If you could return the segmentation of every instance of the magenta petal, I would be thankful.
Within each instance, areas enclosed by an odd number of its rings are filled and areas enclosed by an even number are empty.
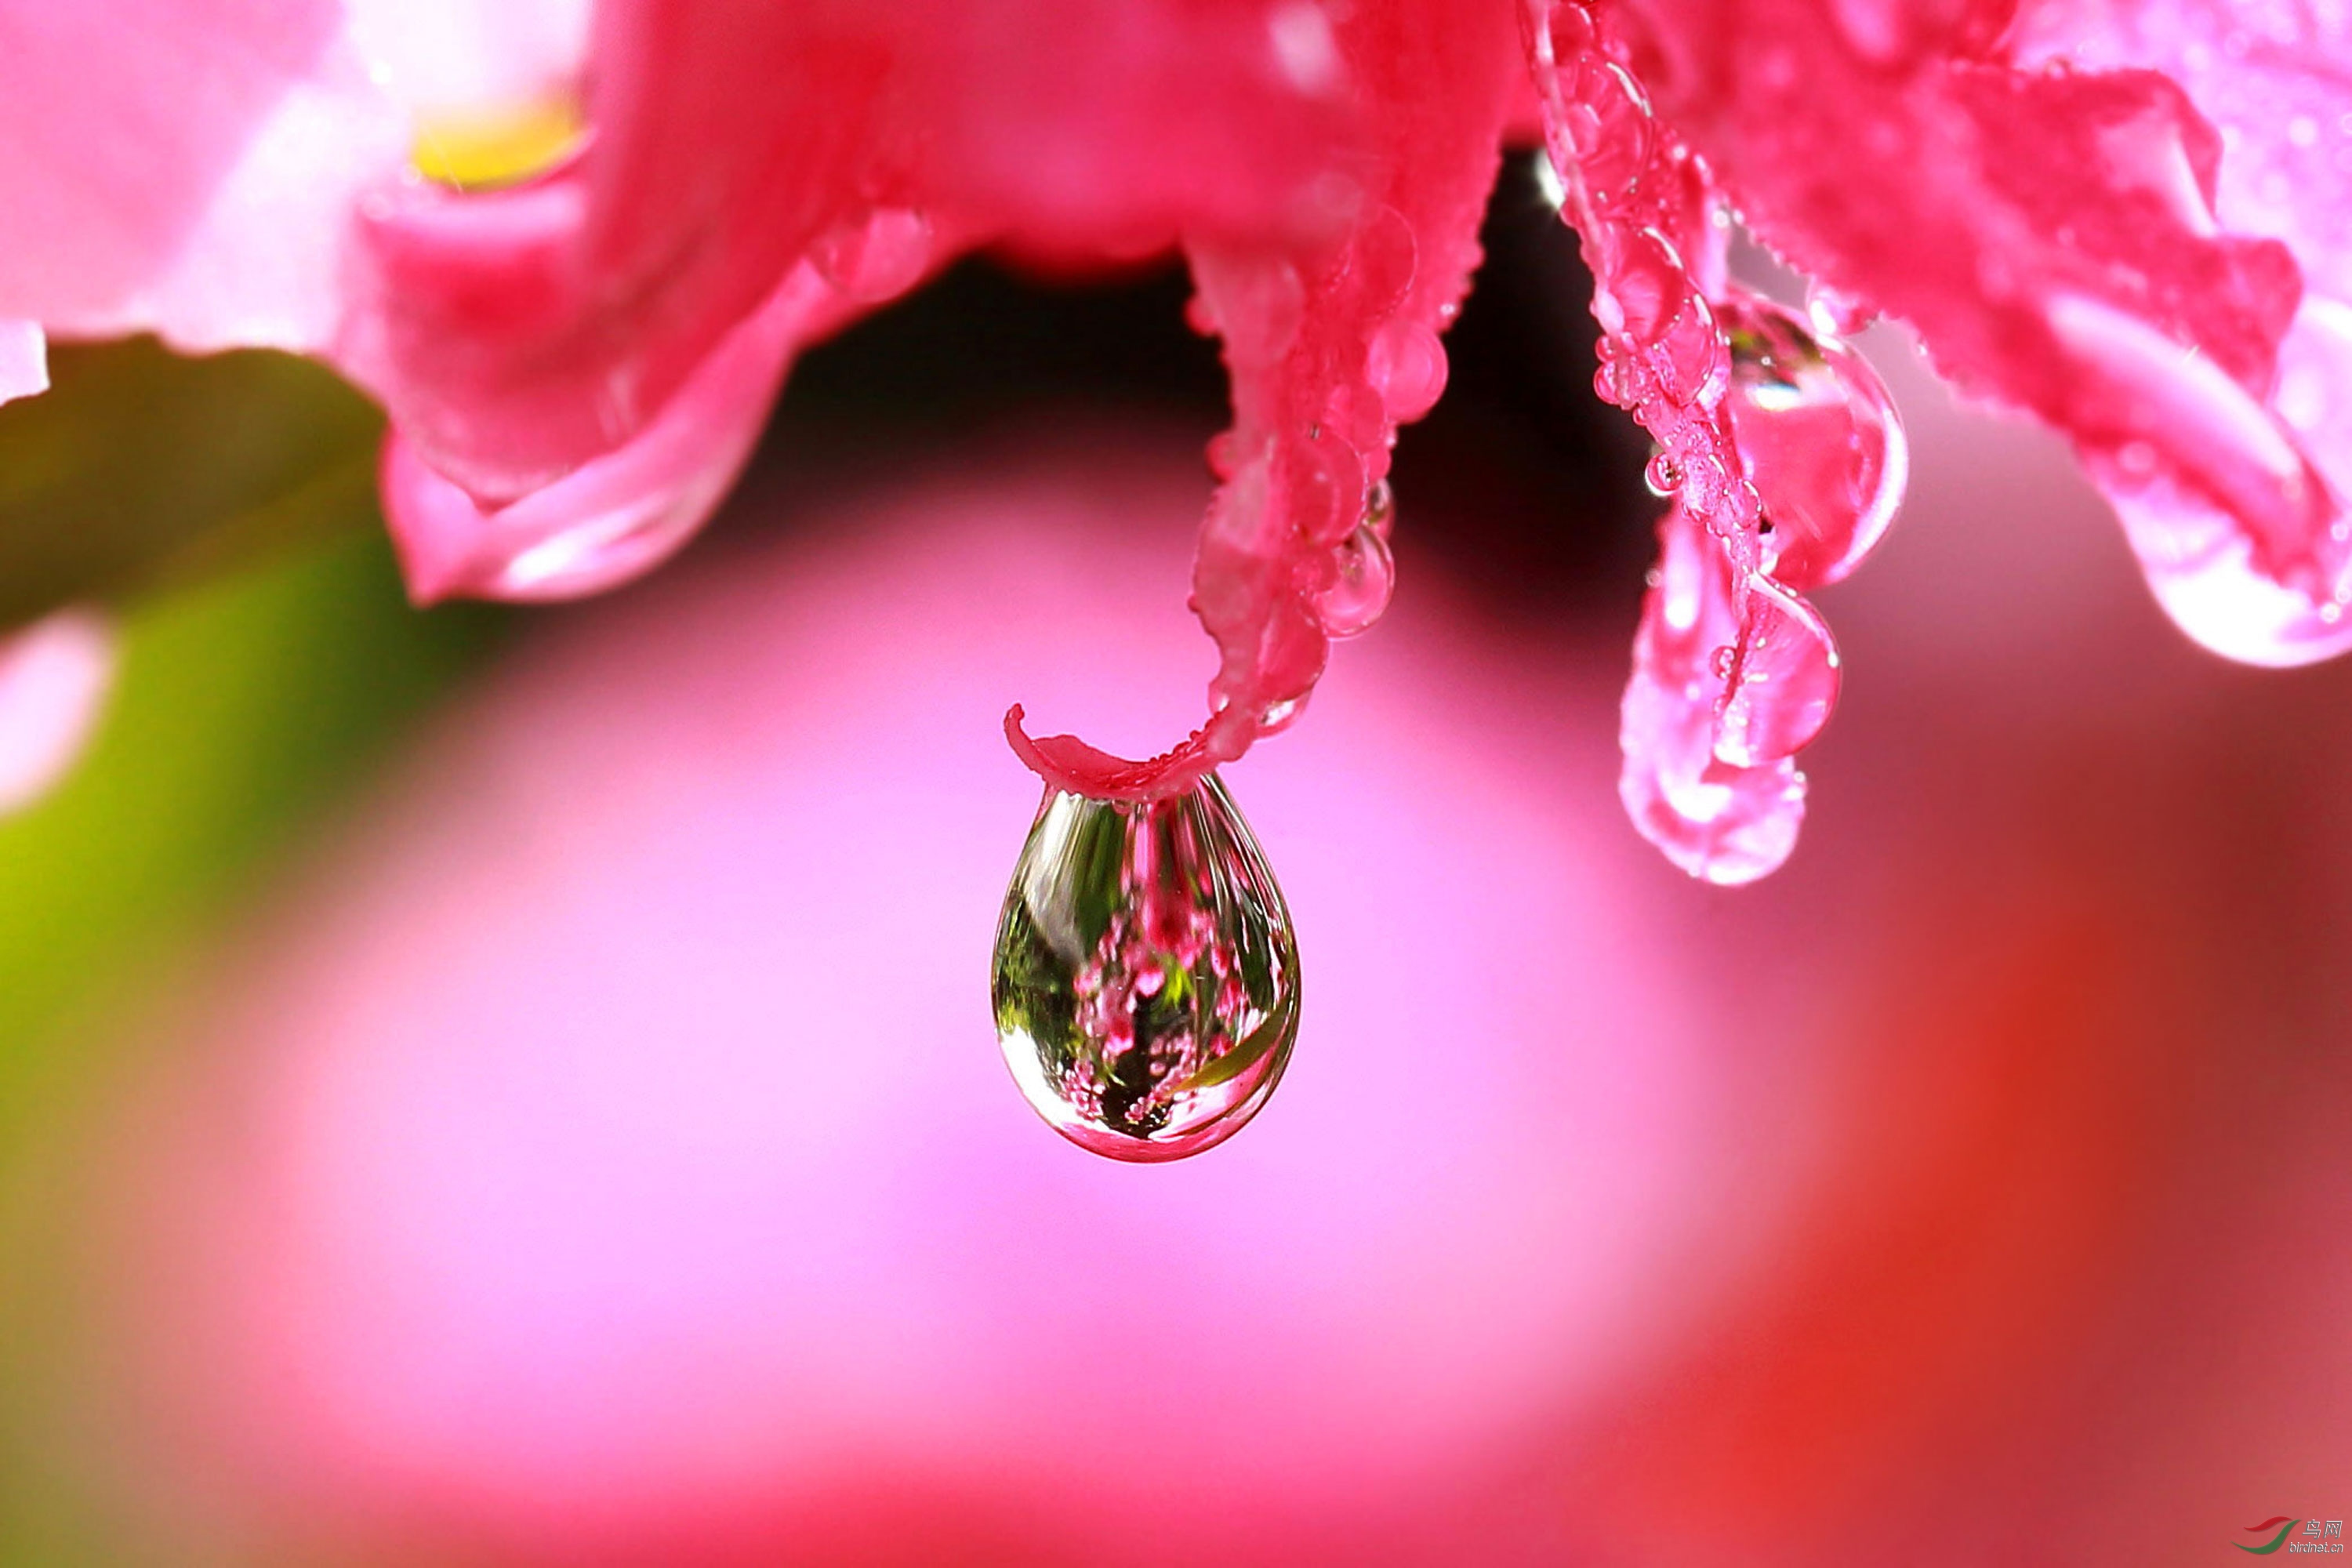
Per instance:
[[[71,765],[91,731],[110,682],[114,661],[113,637],[105,620],[89,610],[66,610],[0,638],[0,814],[23,808],[43,795]]]
[[[1744,214],[1779,253],[1849,298],[1910,321],[1941,370],[1970,391],[2033,411],[2066,434],[2120,510],[2163,604],[2191,636],[2225,655],[2261,663],[2296,663],[2335,650],[2345,588],[2345,521],[2322,457],[2273,405],[2280,357],[2307,275],[2325,293],[2343,269],[2345,115],[2352,110],[2352,33],[2315,8],[2159,0],[2145,5],[2058,0],[2024,5],[2004,43],[2005,5],[1879,6],[1801,0],[1638,0],[1651,84],[1664,108],[1715,166]]]
[[[48,387],[45,335],[37,323],[26,321],[0,321],[0,403],[42,392]]]
[[[752,450],[796,346],[835,319],[839,297],[807,267],[795,271],[756,314],[723,339],[652,423],[624,445],[503,508],[487,509],[430,467],[397,429],[387,438],[381,478],[384,503],[413,596],[422,603],[458,595],[512,600],[556,600],[597,592],[648,570],[684,543],[721,501]]]
[[[0,247],[0,312],[89,336],[154,329],[183,346],[210,348],[240,342],[301,348],[323,342],[337,310],[336,273],[350,214],[359,193],[404,161],[405,135],[390,105],[366,79],[344,37],[341,7],[328,0],[80,0],[72,5],[10,4],[0,9],[0,211],[8,214],[8,242]]]

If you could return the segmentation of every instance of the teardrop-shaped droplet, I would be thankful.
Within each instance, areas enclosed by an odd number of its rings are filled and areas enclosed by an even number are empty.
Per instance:
[[[1841,662],[1829,628],[1807,600],[1759,577],[1749,582],[1745,638],[1717,668],[1726,684],[1713,746],[1716,757],[1737,767],[1758,767],[1793,755],[1818,737],[1833,711],[1842,679]]]
[[[1800,315],[1760,297],[1737,296],[1718,303],[1717,314],[1731,346],[1730,384],[1724,402],[1745,468],[1772,524],[1773,577],[1801,590],[1834,583],[1850,574],[1882,536],[1899,505],[1907,478],[1907,448],[1901,424],[1885,385],[1867,363],[1836,338],[1821,334]]]
[[[1001,1047],[1024,1095],[1055,1131],[1091,1152],[1127,1161],[1160,1162],[1193,1154],[1228,1138],[1265,1102],[1283,1071],[1297,1037],[1299,968],[1287,910],[1253,836],[1213,773],[1172,799],[1116,803],[1049,789],[1012,878],[995,943],[992,992]]]

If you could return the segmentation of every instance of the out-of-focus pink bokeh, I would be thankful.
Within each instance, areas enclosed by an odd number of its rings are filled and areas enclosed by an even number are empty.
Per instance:
[[[1738,893],[1686,886],[1624,827],[1611,782],[1622,626],[1579,632],[1449,582],[1400,531],[1407,585],[1380,632],[1348,649],[1299,728],[1232,773],[1300,926],[1307,1021],[1284,1089],[1243,1136],[1195,1163],[1137,1169],[1089,1159],[1035,1122],[997,1058],[985,1004],[989,935],[1035,790],[995,729],[1006,698],[1115,743],[1182,723],[1206,656],[1176,599],[1202,484],[1182,444],[1111,426],[850,479],[781,536],[732,538],[541,637],[442,726],[302,881],[227,943],[202,1013],[123,1114],[109,1267],[126,1496],[252,1560],[1347,1563],[2203,1561],[2275,1512],[2352,1510],[2345,1113],[2346,746],[2326,724],[2352,682],[2223,669],[2173,640],[2052,442],[1948,407],[1916,372],[1898,378],[1920,450],[1916,500],[1880,565],[1833,595],[1855,678],[1819,762],[1820,820],[1787,873]]]

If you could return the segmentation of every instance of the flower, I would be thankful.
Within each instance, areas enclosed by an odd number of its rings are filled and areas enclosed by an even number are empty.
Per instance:
[[[1541,120],[1597,279],[1609,391],[1659,436],[1670,571],[1712,630],[1668,640],[1664,598],[1646,620],[1626,705],[1626,798],[1640,826],[1696,875],[1743,881],[1786,856],[1803,802],[1792,756],[1825,722],[1838,688],[1835,645],[1802,592],[1852,567],[1900,491],[1899,436],[1887,422],[1808,440],[1880,443],[1851,504],[1877,521],[1827,570],[1772,534],[1797,510],[1740,427],[1739,296],[1721,269],[1726,212],[1821,284],[1820,363],[1840,363],[1833,325],[1882,313],[1909,323],[1948,376],[2063,430],[2120,514],[2159,600],[2193,637],[2236,659],[2296,664],[2352,647],[2352,531],[2342,512],[2352,332],[2341,200],[2352,157],[2345,24],[2305,8],[2155,0],[1377,0],[866,1],[655,0],[396,7],[375,0],[109,0],[63,15],[19,3],[0,13],[20,86],[0,110],[0,195],[27,238],[0,258],[0,317],[79,336],[152,328],[184,347],[267,343],[325,356],[387,408],[384,504],[417,596],[549,597],[609,586],[668,555],[724,496],[796,351],[977,246],[1082,266],[1181,247],[1233,377],[1234,424],[1217,441],[1192,602],[1221,653],[1205,723],[1168,754],[1127,764],[1070,737],[1010,738],[1048,781],[1104,796],[1166,794],[1297,717],[1338,637],[1366,626],[1388,596],[1389,447],[1444,388],[1443,330],[1470,281],[1478,217],[1505,138]]]

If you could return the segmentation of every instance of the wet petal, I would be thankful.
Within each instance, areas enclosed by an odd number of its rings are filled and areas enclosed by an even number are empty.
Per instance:
[[[2280,351],[2302,293],[2295,256],[2265,228],[2307,241],[2305,231],[2263,223],[2241,183],[2264,184],[2266,153],[2242,156],[2217,131],[2172,76],[2147,69],[2045,69],[2056,21],[2123,17],[2113,6],[2029,8],[2022,24],[2040,53],[2012,58],[1994,47],[2004,7],[1993,4],[1920,7],[1793,0],[1733,5],[1701,0],[1650,0],[1638,9],[1648,77],[1662,103],[1716,166],[1744,212],[1777,250],[1844,295],[1911,321],[1945,373],[1973,392],[2032,410],[2070,435],[2105,489],[2137,517],[2133,531],[2196,533],[2181,549],[2229,580],[2159,595],[2194,637],[2233,657],[2293,663],[2338,647],[2322,613],[2336,604],[2347,572],[2338,508],[2271,398]],[[2131,9],[2187,61],[2196,16],[2211,22],[2216,47],[2246,47],[2263,26],[2294,33],[2286,51],[2318,75],[2341,44],[2320,20],[2186,5]],[[2179,615],[2182,606],[2259,603],[2255,619]],[[2094,63],[2124,67],[2159,61],[2116,47],[2112,27]],[[2233,538],[2219,551],[2204,536],[2218,517]],[[2159,492],[2185,498],[2172,511],[2146,501]]]
[[[677,550],[719,504],[751,452],[798,342],[840,306],[832,289],[805,267],[796,270],[757,314],[724,340],[651,424],[622,446],[504,508],[487,509],[430,468],[397,430],[387,440],[382,475],[385,506],[412,594],[422,603],[456,595],[528,600],[562,599],[596,592],[639,574]]]
[[[14,3],[0,10],[0,57],[8,62],[6,90],[0,93],[0,210],[9,214],[9,243],[0,248],[0,311],[86,336],[152,329],[183,346],[205,350],[236,343],[311,348],[328,337],[338,308],[336,258],[359,193],[397,168],[404,150],[397,116],[362,70],[332,0],[99,0],[71,6]]]

